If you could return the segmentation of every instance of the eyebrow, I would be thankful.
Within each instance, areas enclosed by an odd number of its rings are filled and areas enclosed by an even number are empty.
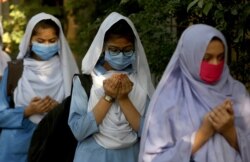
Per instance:
[[[205,55],[214,55],[210,53],[209,53],[205,53]],[[218,54],[220,55],[225,55],[225,53],[223,52],[221,53]]]
[[[39,37],[35,39],[40,40],[55,40],[59,38],[55,37],[49,39],[39,38]]]
[[[122,49],[130,47],[134,48],[133,47],[133,45],[129,45],[121,48],[117,46],[111,45],[107,45],[108,48],[117,48]]]

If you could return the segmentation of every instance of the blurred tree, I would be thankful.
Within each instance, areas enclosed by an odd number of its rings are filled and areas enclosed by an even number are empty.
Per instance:
[[[3,19],[3,27],[4,31],[3,38],[4,50],[8,53],[9,53],[12,58],[15,58],[17,54],[18,50],[18,46],[24,33],[24,28],[26,24],[26,17],[23,12],[19,9],[17,5],[13,5],[12,3],[9,8],[9,13],[7,18]]]

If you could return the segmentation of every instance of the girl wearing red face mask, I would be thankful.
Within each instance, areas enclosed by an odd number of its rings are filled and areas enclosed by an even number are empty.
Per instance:
[[[191,161],[202,162],[246,162],[250,161],[250,124],[250,108],[249,110],[250,100],[249,95],[243,84],[232,78],[226,63],[227,55],[227,45],[224,36],[216,29],[210,26],[201,24],[191,26],[184,31],[179,41],[176,49],[153,96],[149,106],[144,124],[140,148],[139,162],[187,162]]]
[[[203,81],[209,84],[213,84],[217,82],[220,78],[223,71],[224,63],[224,46],[220,39],[216,38],[213,38],[211,42],[209,43],[202,61],[200,71],[200,76]]]

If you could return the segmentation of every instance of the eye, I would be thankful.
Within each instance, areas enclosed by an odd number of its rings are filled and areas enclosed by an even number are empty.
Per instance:
[[[123,47],[123,52],[130,52],[134,51],[134,50],[133,46],[129,46],[124,48]]]
[[[53,43],[57,42],[57,39],[51,39],[50,38],[49,43]]]
[[[209,61],[211,58],[211,56],[207,54],[205,54],[205,56],[203,58],[204,61]]]
[[[123,52],[124,56],[132,56],[134,54],[134,50],[132,49],[128,50]]]
[[[44,43],[45,41],[42,39],[37,39],[36,42],[40,43]]]
[[[111,47],[109,47],[108,50],[112,52],[119,53],[120,52],[119,48]]]
[[[224,59],[224,54],[220,54],[218,57],[218,60],[223,61]]]

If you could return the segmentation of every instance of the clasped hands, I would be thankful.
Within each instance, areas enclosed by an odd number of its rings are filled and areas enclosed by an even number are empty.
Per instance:
[[[226,99],[223,103],[217,106],[211,111],[206,114],[203,119],[202,126],[204,130],[208,133],[212,135],[216,133],[219,133],[226,138],[226,137],[230,136],[230,132],[231,134],[233,130],[234,132],[234,116],[233,105],[231,101],[232,100]]]
[[[49,96],[47,96],[43,98],[38,97],[34,97],[29,104],[25,110],[24,114],[26,117],[30,116],[34,114],[38,114],[48,112],[50,111],[58,105],[59,103],[55,100]]]
[[[119,99],[117,100],[128,98],[128,95],[131,91],[133,87],[133,83],[134,82],[130,81],[129,77],[125,74],[119,73],[121,74],[113,74],[110,78],[106,79],[103,81],[103,85],[104,91],[106,95],[110,96],[115,99]]]

